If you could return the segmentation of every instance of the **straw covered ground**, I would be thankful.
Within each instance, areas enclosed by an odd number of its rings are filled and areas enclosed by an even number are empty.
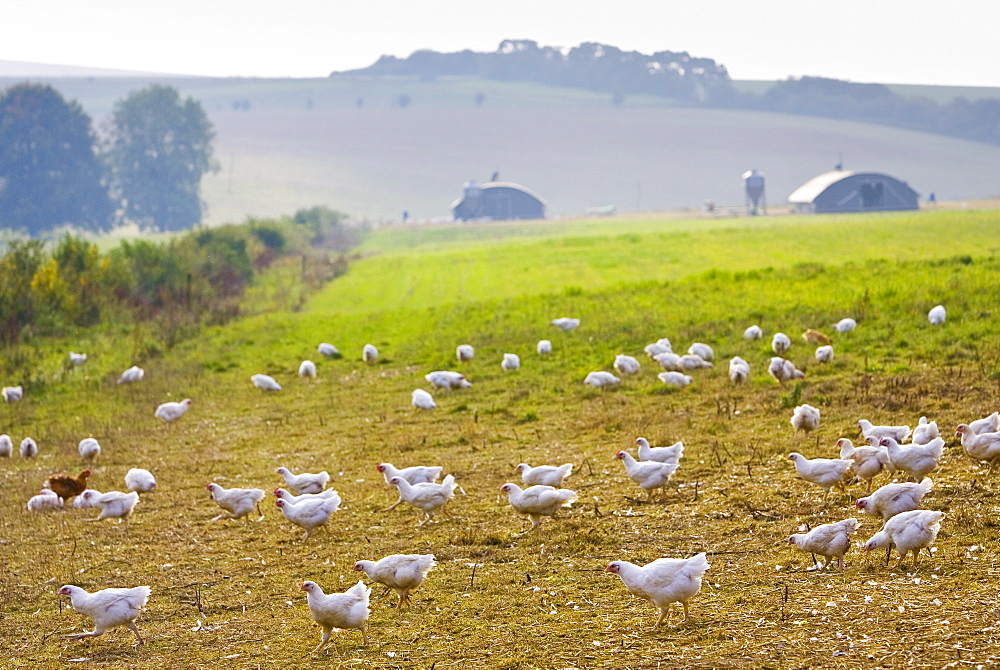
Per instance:
[[[932,262],[839,260],[778,270],[704,273],[667,283],[644,282],[591,291],[572,288],[533,296],[351,314],[322,310],[260,316],[210,330],[162,355],[130,351],[127,338],[91,339],[91,360],[79,369],[52,368],[43,392],[2,408],[2,433],[38,439],[40,458],[0,461],[0,664],[7,668],[118,667],[630,668],[985,667],[997,664],[997,477],[963,454],[953,427],[1000,409],[1000,260],[980,255]],[[797,478],[787,453],[835,457],[837,437],[857,438],[857,420],[913,425],[922,414],[937,421],[949,445],[924,506],[946,512],[935,552],[915,568],[885,564],[885,552],[850,548],[844,570],[811,571],[812,559],[786,542],[800,527],[856,516],[862,522],[854,545],[865,542],[881,525],[852,506],[863,485],[824,496],[822,490]],[[326,653],[310,654],[320,638],[299,586],[305,579],[337,592],[358,582],[352,563],[395,553],[434,553],[438,565],[400,613],[393,594],[373,588],[368,645],[353,631],[337,632]],[[129,467],[148,467],[160,481],[156,493],[144,494],[129,524],[85,522],[96,510],[30,514],[23,505],[51,472],[82,470],[76,442],[91,434],[103,447],[90,484],[100,490],[121,489]],[[603,569],[613,559],[645,563],[659,557],[686,557],[705,551],[711,567],[684,623],[678,605],[666,625],[652,632],[657,611]],[[55,593],[63,583],[99,588],[150,585],[153,594],[138,624],[148,642],[140,648],[124,628],[84,642],[63,638],[92,625]],[[533,532],[499,494],[519,462],[575,465],[565,485],[581,495],[577,503]],[[269,491],[283,482],[274,469],[283,464],[295,472],[327,470],[345,502],[327,527],[307,541],[279,512]],[[379,463],[442,465],[460,484],[449,513],[417,529],[420,514],[408,505],[382,512],[396,498],[374,467]],[[659,446],[682,440],[686,449],[673,485],[659,501],[647,502],[613,456],[640,436]],[[699,340],[715,347],[716,364],[681,391],[665,388],[642,347],[667,336],[678,351]],[[219,511],[204,488],[207,481],[268,490],[261,521],[210,521]],[[474,386],[456,392],[435,392],[438,408],[425,413],[410,407],[410,392],[434,369],[460,369]],[[790,358],[806,371],[806,380],[781,387],[766,375],[770,335],[780,329],[793,337]],[[640,357],[642,373],[609,390],[592,390],[581,382],[589,370],[608,369],[618,352]],[[821,367],[799,334],[811,326],[834,336],[835,360]],[[822,410],[822,426],[810,436],[795,435],[789,423],[793,407],[806,401]],[[158,402],[193,398],[188,415],[168,427],[151,415]],[[728,359],[736,354],[751,362],[752,379],[738,389],[726,377]],[[131,387],[113,383],[131,360],[146,367],[146,380]],[[256,372],[272,374],[285,389],[265,395],[248,382]],[[294,373],[303,357],[318,361],[319,378],[301,381]],[[582,318],[580,328],[564,334],[547,323],[564,314]],[[950,310],[946,324],[932,328],[925,312],[940,301]],[[522,370],[504,374],[498,362],[508,350],[522,355]],[[315,346],[325,340],[338,345],[345,358],[321,361]],[[383,357],[373,366],[359,361],[365,342],[378,345]],[[475,360],[457,364],[453,348],[464,342],[476,346]],[[859,321],[854,333],[835,334],[831,324],[848,315]],[[755,321],[765,329],[765,341],[743,341],[742,330]],[[552,339],[552,356],[536,356],[535,342]]]

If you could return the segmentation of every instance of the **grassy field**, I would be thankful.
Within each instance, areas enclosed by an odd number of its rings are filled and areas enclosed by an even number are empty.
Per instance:
[[[516,83],[444,78],[439,80],[339,78],[325,79],[179,79],[71,78],[50,81],[65,97],[79,101],[100,128],[117,100],[154,82],[172,85],[202,103],[218,133],[214,152],[221,169],[202,182],[208,223],[242,222],[247,216],[270,217],[290,214],[302,207],[325,205],[347,212],[358,220],[399,221],[405,209],[416,220],[446,219],[466,179],[486,180],[497,170],[502,179],[525,184],[548,202],[548,216],[580,216],[587,206],[615,205],[619,212],[685,210],[698,211],[707,199],[720,206],[743,206],[742,172],[755,166],[767,176],[767,198],[772,210],[787,209],[786,196],[806,181],[842,161],[848,169],[883,171],[906,181],[925,198],[933,191],[939,201],[959,201],[1000,195],[994,176],[1000,172],[1000,147],[872,125],[778,114],[673,107],[660,99],[630,96],[617,108],[605,94]],[[412,101],[405,110],[392,103],[405,93]],[[477,91],[486,94],[481,108],[473,103]],[[17,80],[0,80],[1,87]]]
[[[955,425],[1000,409],[1000,261],[992,248],[997,212],[962,212],[946,215],[722,221],[629,221],[458,228],[452,231],[381,231],[366,242],[367,257],[298,312],[262,315],[210,330],[166,353],[149,352],[129,323],[48,345],[54,362],[72,348],[92,354],[86,366],[69,371],[52,362],[40,391],[1,409],[2,431],[39,440],[40,459],[0,461],[0,625],[5,668],[162,667],[595,668],[987,667],[996,663],[996,497],[993,474],[966,458],[950,436]],[[935,552],[916,569],[885,567],[883,553],[851,548],[844,573],[807,571],[812,561],[785,542],[800,526],[852,517],[861,486],[829,495],[795,477],[787,452],[833,457],[837,437],[856,437],[856,419],[913,424],[921,414],[937,420],[950,444],[925,505],[947,512]],[[400,614],[393,597],[374,588],[368,646],[353,632],[338,632],[325,656],[308,653],[320,640],[298,585],[309,578],[331,592],[355,584],[354,560],[398,553],[435,553],[439,564]],[[267,498],[262,522],[208,521],[218,513],[203,484],[274,488],[279,464],[297,471],[329,471],[345,502],[328,527],[305,543]],[[142,497],[128,532],[116,522],[84,523],[94,510],[31,515],[22,506],[50,472],[81,469],[75,444],[91,434],[105,447],[90,483],[101,491],[119,488],[128,467],[148,467],[158,476],[159,490]],[[706,550],[711,567],[688,620],[651,631],[656,609],[630,595],[603,567],[610,561],[689,556]],[[54,594],[64,582],[97,588],[149,584],[154,592],[139,625],[149,642],[136,650],[126,630],[82,643],[61,638],[90,624]],[[576,464],[567,486],[581,493],[579,503],[532,534],[498,494],[519,462]],[[373,467],[378,462],[443,465],[462,486],[446,516],[418,529],[415,509],[379,512],[396,498]],[[687,447],[673,486],[661,501],[647,504],[612,455],[642,434],[656,446],[682,439]],[[664,388],[641,347],[665,335],[678,351],[699,340],[715,347],[716,365],[683,391]],[[474,384],[469,390],[435,393],[438,409],[419,413],[409,406],[410,392],[434,369],[462,369]],[[780,388],[765,372],[770,334],[779,329],[793,337],[792,359],[807,372],[805,382]],[[826,331],[844,315],[858,319],[858,330],[834,338],[836,360],[821,367],[798,335],[809,326]],[[587,371],[609,368],[616,353],[639,355],[644,369],[615,389],[599,392],[581,384]],[[337,344],[345,358],[319,361],[319,378],[302,382],[294,372],[322,340]],[[821,408],[823,422],[815,435],[795,436],[787,420],[801,401]],[[193,397],[191,412],[169,428],[151,416],[158,402]],[[752,381],[741,389],[728,383],[726,361],[735,354],[752,363]],[[147,369],[147,379],[131,389],[114,384],[117,373],[135,361]],[[286,390],[265,396],[247,381],[256,371],[274,375]],[[690,261],[655,275],[651,259],[670,253]],[[562,314],[581,317],[581,328],[565,334],[547,324]],[[522,355],[522,370],[503,374],[498,363],[504,351]],[[925,312],[939,302],[948,307],[947,324],[932,328]],[[366,341],[379,346],[383,359],[369,367],[358,359]],[[477,348],[473,362],[454,363],[454,347],[467,341]],[[765,328],[765,342],[747,342],[739,336],[751,322]],[[859,517],[861,543],[880,527],[872,517]],[[550,358],[533,354],[541,337],[555,343]],[[392,288],[357,295],[365,281]],[[455,273],[455,257],[469,256],[468,272]],[[494,261],[505,284],[482,268]]]

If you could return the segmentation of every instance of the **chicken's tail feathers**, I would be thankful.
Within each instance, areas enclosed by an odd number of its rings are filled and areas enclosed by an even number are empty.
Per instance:
[[[557,491],[563,507],[570,507],[573,502],[577,501],[579,497],[576,492],[568,489],[561,489]]]
[[[573,470],[573,463],[567,463],[562,465],[559,469],[560,473],[563,478],[567,477],[571,475]]]
[[[345,593],[353,596],[363,601],[367,606],[371,592],[371,588],[366,586],[363,580],[358,579],[360,581],[345,592]]]
[[[452,493],[457,486],[453,475],[449,474],[443,479],[441,486],[448,488]]]
[[[932,489],[933,485],[932,480],[928,477],[924,477],[922,481],[918,484],[918,489],[924,494],[928,493]]]
[[[264,489],[254,489],[254,493],[252,497],[255,503],[259,503],[263,501],[266,495]]]
[[[702,552],[688,559],[688,565],[692,567],[701,570],[701,572],[706,571],[711,567],[707,560],[707,556],[706,552]]]
[[[338,510],[342,502],[342,499],[337,491],[333,491],[333,492],[327,500],[327,504],[326,506],[331,508],[331,512]]]

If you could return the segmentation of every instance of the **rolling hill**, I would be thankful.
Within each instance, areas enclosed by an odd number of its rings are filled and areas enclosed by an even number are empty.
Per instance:
[[[697,209],[708,199],[721,206],[743,204],[741,172],[755,166],[768,177],[768,203],[780,210],[788,193],[814,175],[829,170],[842,157],[846,168],[882,171],[905,180],[926,198],[933,191],[939,201],[972,199],[1000,195],[1000,147],[871,125],[768,113],[675,107],[653,97],[629,97],[618,107],[606,95],[566,89],[463,78],[422,81],[405,78],[256,79],[80,77],[41,79],[82,104],[99,127],[118,99],[155,81],[171,85],[202,102],[217,130],[216,154],[221,170],[205,179],[203,192],[210,224],[285,214],[320,203],[371,221],[398,221],[404,209],[417,220],[445,218],[465,179],[486,180],[497,169],[502,179],[523,183],[547,200],[549,216],[579,215],[586,206],[615,205],[619,212]],[[473,100],[480,91],[485,96],[480,107]],[[397,104],[402,95],[410,97],[408,106]],[[19,80],[0,78],[3,87]]]

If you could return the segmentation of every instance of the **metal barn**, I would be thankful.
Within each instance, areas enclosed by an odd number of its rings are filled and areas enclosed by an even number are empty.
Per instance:
[[[902,181],[881,173],[839,170],[818,175],[795,190],[788,198],[798,212],[811,213],[836,213],[899,210],[918,210],[918,193]]]
[[[471,180],[463,186],[463,197],[453,203],[451,207],[454,220],[490,219],[495,220],[522,219],[539,219],[545,217],[545,201],[525,187],[510,182],[490,182],[481,184]]]

